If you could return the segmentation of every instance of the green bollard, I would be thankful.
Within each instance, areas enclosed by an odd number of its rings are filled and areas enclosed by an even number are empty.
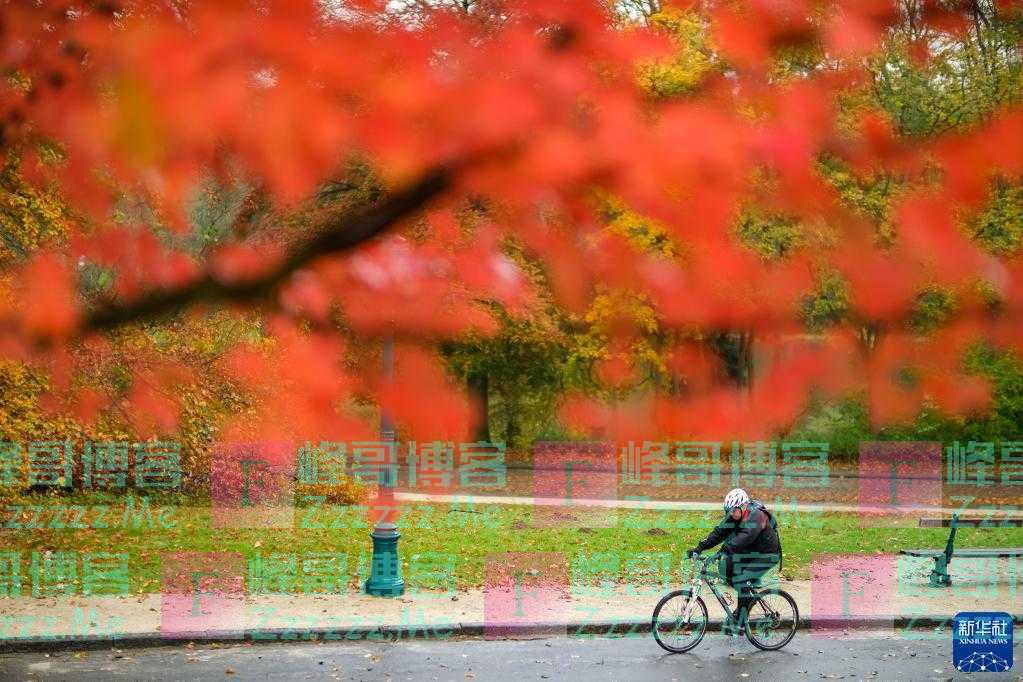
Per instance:
[[[401,575],[401,568],[397,552],[397,546],[400,536],[394,523],[379,523],[371,534],[373,542],[373,554],[371,568],[371,575],[365,584],[366,593],[375,596],[395,597],[404,594],[405,585]]]

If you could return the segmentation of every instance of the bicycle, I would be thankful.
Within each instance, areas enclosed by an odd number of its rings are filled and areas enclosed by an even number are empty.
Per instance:
[[[707,607],[700,594],[703,584],[708,585],[728,617],[731,613],[730,607],[718,585],[724,585],[725,581],[719,571],[710,572],[710,564],[720,556],[719,552],[709,557],[693,557],[694,572],[690,586],[665,595],[657,604],[653,613],[651,629],[655,639],[662,648],[673,653],[684,653],[696,647],[703,639],[709,623]],[[795,635],[799,619],[798,608],[793,598],[786,591],[770,588],[755,592],[753,602],[742,626],[749,641],[760,650],[776,651],[788,644]],[[679,637],[683,643],[674,643],[668,637]],[[777,642],[770,639],[775,633],[781,638]],[[667,616],[663,622],[658,621],[663,612]]]

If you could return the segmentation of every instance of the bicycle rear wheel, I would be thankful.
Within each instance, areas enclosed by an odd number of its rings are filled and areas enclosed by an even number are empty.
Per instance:
[[[698,645],[706,633],[709,620],[706,604],[699,595],[694,598],[690,589],[683,589],[669,594],[662,598],[656,606],[653,613],[651,629],[655,639],[662,648],[673,653],[685,653]]]
[[[799,622],[798,608],[793,598],[785,591],[778,589],[769,589],[757,593],[748,615],[745,627],[746,636],[753,645],[762,650],[779,650],[790,642],[794,636]]]

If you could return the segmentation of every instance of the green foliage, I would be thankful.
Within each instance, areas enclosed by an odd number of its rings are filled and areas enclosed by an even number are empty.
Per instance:
[[[815,400],[801,419],[792,429],[786,439],[792,441],[829,442],[831,456],[841,459],[854,458],[858,455],[860,442],[877,439],[876,435],[872,433],[867,412],[862,400],[853,397],[834,403]]]
[[[973,30],[956,37],[935,34],[915,35],[911,24],[893,34],[888,46],[874,66],[874,95],[881,106],[890,113],[897,128],[902,134],[914,136],[932,135],[982,120],[998,106],[1019,100],[1023,91],[1023,72],[1018,58],[1019,30],[1017,26],[999,21],[994,14],[986,22],[978,21]],[[928,47],[930,58],[922,63],[911,56],[913,40]]]
[[[196,254],[202,254],[211,247],[223,241],[231,234],[231,230],[252,192],[252,188],[241,182],[234,182],[228,187],[209,179],[194,193],[188,213],[192,231],[187,240],[186,248]]]
[[[883,240],[892,240],[894,232],[890,222],[892,203],[905,184],[887,174],[876,174],[872,176],[862,177],[855,173],[834,157],[824,157],[818,161],[818,169],[824,179],[834,187],[844,205],[869,220],[877,227],[879,237]]]
[[[989,251],[1001,256],[1014,254],[1018,252],[1023,241],[1023,187],[1018,183],[1011,183],[999,178],[992,183],[992,191],[985,209],[974,219],[967,221],[967,228],[970,234]]]
[[[775,260],[784,258],[804,242],[803,233],[797,221],[787,216],[769,215],[748,207],[740,216],[736,232],[739,239],[766,260]]]
[[[803,317],[808,330],[818,332],[839,322],[847,315],[849,308],[848,293],[845,281],[838,272],[830,270],[820,274],[817,279],[817,285],[814,291],[803,299],[802,306]]]
[[[963,423],[960,438],[967,440],[989,441],[1020,440],[1020,426],[1023,422],[1023,362],[1014,354],[995,350],[982,344],[972,349],[965,358],[965,367],[970,371],[985,377],[992,383],[993,390],[991,410],[988,415],[967,420]]]
[[[493,312],[500,322],[500,331],[493,337],[474,336],[442,344],[441,350],[451,372],[465,380],[474,375],[486,375],[491,392],[490,411],[492,439],[506,442],[509,447],[526,447],[543,434],[557,427],[554,416],[558,399],[565,387],[567,340],[555,331],[538,324],[539,318],[511,318],[504,310],[497,309]]]
[[[114,270],[106,268],[91,261],[84,259],[79,263],[78,276],[78,285],[83,294],[88,297],[97,295],[108,290],[113,284],[116,276]]]
[[[228,240],[237,221],[255,197],[253,188],[240,180],[224,182],[208,177],[195,188],[187,202],[188,230],[185,234],[178,233],[163,223],[146,199],[124,193],[114,207],[113,214],[114,221],[128,225],[145,225],[158,237],[165,248],[184,252],[201,257],[212,247]]]
[[[919,333],[928,333],[933,331],[946,321],[953,314],[955,307],[955,298],[953,292],[947,288],[934,285],[927,287],[917,295],[910,318],[910,326]]]
[[[1023,363],[1016,355],[981,344],[973,347],[965,355],[963,366],[965,372],[986,378],[992,383],[992,402],[989,413],[950,417],[931,405],[924,405],[917,417],[908,423],[893,426],[876,431],[871,428],[865,404],[861,397],[852,397],[840,402],[814,401],[810,409],[788,434],[788,440],[804,439],[830,442],[832,455],[838,458],[855,458],[860,441],[881,440],[921,440],[936,441],[946,444],[957,441],[999,442],[1009,440],[1019,440],[1019,428],[1023,421]]]
[[[496,305],[490,311],[499,324],[499,332],[492,337],[472,336],[441,346],[451,372],[465,380],[483,376],[487,377],[491,438],[507,442],[511,448],[527,448],[537,439],[563,439],[571,436],[556,418],[558,404],[565,392],[581,392],[608,400],[616,399],[635,386],[608,387],[594,371],[605,360],[618,357],[640,371],[636,381],[659,383],[665,378],[665,334],[650,303],[630,292],[600,288],[586,313],[579,317],[566,313],[555,304],[551,288],[541,263],[510,242],[504,250],[526,275],[539,299],[526,315],[513,317]],[[593,199],[608,231],[622,236],[637,249],[672,257],[680,250],[663,226],[635,212],[615,197],[597,194]],[[629,348],[611,350],[611,328],[623,320],[638,331]],[[472,233],[472,214],[459,216],[465,229]]]
[[[798,42],[798,43],[782,45],[775,53],[771,71],[771,78],[779,80],[792,80],[806,78],[812,76],[815,70],[819,69],[825,57],[824,52],[820,44],[813,42]]]

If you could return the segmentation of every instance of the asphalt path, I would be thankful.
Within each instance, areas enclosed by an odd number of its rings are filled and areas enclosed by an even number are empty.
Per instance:
[[[749,475],[733,478],[729,470],[706,474],[706,482],[697,482],[701,477],[690,472],[680,479],[671,471],[662,471],[656,482],[629,482],[620,472],[581,468],[572,469],[572,492],[565,489],[567,475],[565,469],[508,468],[502,484],[497,487],[462,487],[456,475],[448,484],[434,488],[409,484],[406,471],[401,469],[395,490],[400,501],[420,501],[438,495],[446,502],[453,496],[494,504],[545,504],[564,503],[567,496],[576,505],[598,500],[618,502],[619,506],[702,510],[711,507],[718,508],[726,492],[734,487],[744,487],[753,498],[780,508],[797,508],[801,510],[856,512],[876,504],[885,505],[882,510],[889,512],[894,504],[908,513],[949,514],[954,511],[984,515],[985,509],[994,508],[1011,514],[1023,510],[1020,485],[1004,485],[990,472],[982,485],[948,483],[942,477],[944,471],[922,472],[910,467],[901,467],[896,475],[893,471],[870,473],[836,463],[825,473],[817,474],[805,471],[787,471],[783,466],[765,476]]]
[[[727,638],[714,631],[690,654],[675,655],[662,651],[649,635],[625,638],[560,638],[521,640],[448,639],[387,642],[256,644],[166,647],[139,649],[0,654],[0,680],[395,680],[492,680],[522,682],[533,680],[662,680],[853,680],[1023,680],[1023,647],[1017,642],[1014,653],[1018,663],[1007,673],[962,674],[953,669],[949,631],[902,634],[859,632],[850,635],[839,632],[823,637],[801,631],[787,648],[780,652],[759,652],[744,639]]]

